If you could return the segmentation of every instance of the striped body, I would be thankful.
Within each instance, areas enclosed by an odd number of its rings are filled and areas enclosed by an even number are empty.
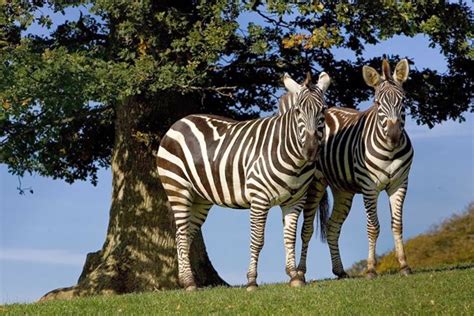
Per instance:
[[[375,276],[375,250],[376,240],[379,234],[379,226],[376,209],[378,196],[381,191],[386,191],[389,196],[395,247],[402,271],[407,274],[410,272],[406,260],[402,242],[402,209],[408,183],[408,177],[414,153],[409,137],[403,129],[405,112],[402,102],[404,95],[400,84],[391,80],[376,79],[376,100],[373,106],[363,112],[345,108],[331,108],[326,111],[324,139],[322,143],[315,178],[309,189],[304,211],[305,217],[302,234],[303,246],[299,270],[306,271],[306,253],[309,241],[313,233],[313,223],[317,207],[328,185],[334,195],[334,204],[331,216],[327,224],[326,231],[334,273],[340,277],[346,277],[340,257],[338,243],[341,227],[350,210],[354,195],[358,193],[363,194],[367,217],[367,229],[369,238],[368,275]],[[287,94],[280,100],[280,114],[292,108],[293,97]]]
[[[281,116],[258,119],[240,122],[226,118],[210,115],[191,115],[177,121],[163,137],[158,153],[158,171],[175,217],[180,282],[187,289],[194,289],[196,285],[192,274],[189,258],[189,246],[192,242],[194,235],[204,222],[211,206],[215,204],[233,208],[250,209],[251,247],[251,257],[248,275],[248,289],[254,289],[256,285],[258,256],[263,245],[265,224],[268,211],[272,206],[281,205],[284,216],[285,228],[286,270],[292,278],[297,276],[295,258],[296,221],[305,201],[307,188],[314,176],[319,139],[316,131],[318,123],[322,124],[322,111],[325,107],[322,89],[309,84],[302,87],[298,85],[298,95],[297,106]]]
[[[332,190],[342,191],[352,193],[361,193],[375,191],[390,190],[406,182],[413,157],[413,150],[408,135],[403,132],[400,144],[397,148],[390,148],[385,143],[381,129],[377,128],[377,107],[373,106],[363,113],[350,109],[332,107],[326,112],[325,133],[326,137],[322,145],[318,167],[326,181],[330,186]]]
[[[292,112],[283,117],[275,117],[239,122],[226,118],[208,115],[191,115],[175,123],[162,141],[159,152],[160,166],[167,163],[166,167],[159,167],[160,178],[167,177],[169,181],[164,182],[165,189],[183,186],[195,192],[196,196],[217,205],[233,208],[248,209],[252,202],[260,201],[271,207],[275,205],[293,205],[301,198],[314,173],[314,164],[309,164],[300,158],[297,137],[287,139],[286,135],[296,135],[296,121],[289,125]]]

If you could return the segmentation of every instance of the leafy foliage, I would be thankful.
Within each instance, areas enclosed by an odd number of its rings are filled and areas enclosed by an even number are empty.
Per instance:
[[[148,139],[161,135],[175,119],[193,112],[207,112],[241,119],[258,116],[260,111],[273,111],[284,71],[300,77],[309,69],[329,71],[334,82],[328,94],[329,104],[354,107],[360,102],[368,99],[371,93],[361,79],[360,68],[365,64],[380,66],[380,58],[364,59],[363,54],[365,44],[373,44],[396,35],[414,36],[421,33],[428,37],[432,46],[437,47],[446,58],[450,70],[444,74],[428,69],[414,69],[407,85],[407,102],[412,116],[420,123],[431,126],[448,119],[462,120],[462,113],[472,109],[473,50],[469,43],[473,33],[472,12],[466,3],[361,1],[354,4],[331,2],[306,2],[294,4],[279,0],[262,5],[255,1],[249,3],[234,1],[174,1],[76,0],[32,1],[13,0],[0,2],[0,161],[8,165],[10,172],[21,175],[25,172],[33,172],[69,181],[89,179],[95,184],[97,168],[109,165],[115,137],[114,113],[118,105],[126,98],[137,97],[147,101],[157,114],[146,121],[140,137]],[[355,61],[335,59],[331,48],[347,48],[355,53]],[[42,29],[40,34],[30,32],[32,26]],[[171,99],[190,101],[177,104]]]

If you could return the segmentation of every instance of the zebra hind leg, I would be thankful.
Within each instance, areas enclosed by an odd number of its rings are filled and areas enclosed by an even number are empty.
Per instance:
[[[175,219],[176,229],[176,243],[178,259],[178,269],[179,281],[182,287],[189,291],[193,291],[197,288],[191,267],[189,255],[190,243],[191,209],[192,203],[189,202],[179,201],[176,197],[168,196]]]
[[[186,183],[181,176],[181,182],[171,178],[162,178],[162,183],[172,210],[174,217],[176,229],[176,242],[178,265],[178,275],[180,285],[188,291],[196,290],[197,286],[193,275],[190,260],[189,252],[192,239],[196,230],[196,218],[200,218],[202,223],[206,217],[195,214],[200,214],[199,209],[201,208],[196,208],[196,195],[190,183]]]
[[[190,246],[191,246],[195,236],[197,232],[202,226],[207,217],[209,211],[213,204],[206,200],[198,198],[196,198],[192,205],[192,210],[190,220],[189,238],[189,242]]]
[[[299,287],[304,286],[305,282],[304,275],[302,276],[298,273],[296,268],[295,249],[296,235],[298,218],[301,212],[303,202],[293,207],[284,207],[282,208],[284,228],[284,240],[286,259],[286,265],[285,270],[287,274],[290,278],[290,286],[295,287]]]
[[[340,278],[345,278],[349,277],[344,270],[339,250],[339,239],[341,228],[351,208],[354,195],[353,193],[338,191],[333,190],[334,202],[333,210],[327,225],[327,241],[329,246],[331,257],[333,273]]]
[[[249,267],[247,275],[248,282],[247,285],[247,291],[251,291],[256,290],[258,286],[256,281],[257,277],[257,270],[259,255],[264,243],[264,233],[266,221],[268,213],[268,207],[262,206],[256,206],[254,202],[251,207],[250,214],[250,226],[251,240],[250,249],[251,255]]]
[[[189,252],[196,234],[199,230],[206,219],[208,214],[209,209],[211,208],[212,204],[205,200],[195,197],[190,207],[190,211],[188,233],[188,259],[189,257]],[[193,277],[193,281],[191,282],[184,280],[182,281],[180,276],[180,281],[183,285],[187,291],[193,291],[197,289],[197,284],[195,283],[194,276],[192,273],[192,265],[188,265],[191,269],[191,274]]]

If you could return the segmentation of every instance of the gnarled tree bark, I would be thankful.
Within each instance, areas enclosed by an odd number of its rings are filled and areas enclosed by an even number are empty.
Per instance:
[[[178,280],[174,220],[157,173],[155,152],[158,145],[145,136],[151,132],[163,130],[163,126],[157,127],[158,122],[168,125],[171,116],[164,113],[163,108],[175,109],[186,104],[190,100],[178,95],[174,96],[166,95],[166,102],[174,102],[175,106],[162,107],[150,104],[137,98],[131,98],[116,107],[115,132],[115,142],[111,165],[113,176],[113,190],[109,225],[105,242],[101,250],[88,254],[83,270],[76,285],[71,287],[56,289],[44,295],[40,300],[59,299],[69,299],[74,297],[96,295],[107,295],[179,288]],[[226,285],[214,269],[208,257],[201,232],[199,233],[191,247],[191,253],[195,276],[199,286]],[[184,112],[192,111],[189,107]],[[173,116],[180,115],[175,112]]]

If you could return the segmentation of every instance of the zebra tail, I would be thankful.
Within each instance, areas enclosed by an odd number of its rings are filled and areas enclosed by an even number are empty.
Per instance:
[[[321,241],[326,242],[327,230],[327,224],[329,217],[329,206],[328,193],[326,189],[325,192],[319,204],[319,219],[320,233],[320,237]]]

